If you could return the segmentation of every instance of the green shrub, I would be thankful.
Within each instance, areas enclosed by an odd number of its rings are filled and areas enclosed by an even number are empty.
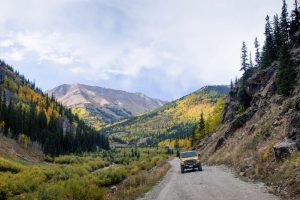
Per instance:
[[[106,165],[107,167],[107,164],[101,160],[96,160],[98,161],[89,161],[86,165],[86,169],[91,172],[92,172],[99,169],[104,168]]]
[[[95,174],[99,180],[99,185],[104,186],[108,186],[120,183],[120,182],[126,178],[127,174],[127,172],[123,166],[114,166],[106,170],[101,171]]]
[[[84,159],[80,157],[76,156],[65,155],[61,156],[63,155],[60,156],[55,158],[54,161],[55,163],[60,164],[67,164],[82,163],[84,162]]]
[[[15,163],[2,158],[0,158],[0,172],[7,172],[16,173],[20,172],[22,168],[21,165],[19,165]]]
[[[81,199],[92,200],[99,199],[99,200],[103,199],[103,198],[105,191],[104,189],[100,188],[95,185],[90,183],[90,182],[83,179],[72,179],[63,182],[59,182],[53,185],[48,185],[41,190],[38,194],[38,199],[45,200],[62,199],[83,200]]]
[[[20,135],[19,133],[18,140],[19,144],[20,144],[25,148],[27,148],[29,143],[30,139],[29,137],[22,133]]]

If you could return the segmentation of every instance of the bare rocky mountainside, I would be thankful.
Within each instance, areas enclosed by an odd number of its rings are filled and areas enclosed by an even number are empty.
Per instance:
[[[300,167],[299,163],[300,149],[300,86],[299,82],[300,62],[300,50],[296,43],[291,51],[292,65],[295,68],[296,85],[289,96],[277,95],[277,81],[279,70],[279,62],[274,62],[268,67],[264,69],[257,67],[251,69],[250,75],[245,82],[246,93],[250,100],[249,108],[243,109],[239,106],[239,94],[240,80],[232,89],[225,101],[222,118],[222,123],[216,131],[209,134],[199,143],[197,148],[202,152],[204,161],[208,164],[225,164],[236,169],[239,174],[246,177],[264,182],[273,187],[275,192],[282,195],[287,198],[296,197],[296,199],[300,197]]]
[[[131,93],[123,91],[99,87],[95,86],[91,86],[80,84],[64,84],[46,92],[49,96],[53,96],[66,107],[72,108],[72,111],[88,123],[98,129],[100,129],[103,125],[114,122],[120,119],[126,118],[152,110],[162,106],[167,102],[158,99],[154,99],[149,97],[142,93]]]

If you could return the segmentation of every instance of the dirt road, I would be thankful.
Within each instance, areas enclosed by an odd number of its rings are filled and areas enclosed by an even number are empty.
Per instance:
[[[188,172],[184,174],[180,174],[179,159],[176,158],[170,162],[172,166],[170,170],[160,183],[157,185],[149,192],[145,196],[142,200],[278,200],[279,198],[271,194],[269,194],[263,184],[258,184],[248,183],[234,177],[234,176],[229,170],[224,167],[208,167],[204,166],[202,172],[196,171]]]

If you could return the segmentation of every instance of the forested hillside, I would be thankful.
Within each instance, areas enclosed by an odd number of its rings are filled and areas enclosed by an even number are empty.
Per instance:
[[[176,140],[186,147],[190,146],[194,139],[200,138],[199,123],[202,114],[206,121],[206,131],[208,132],[215,127],[218,123],[223,105],[223,99],[229,90],[229,86],[207,86],[189,95],[183,97],[178,100],[168,103],[162,107],[154,111],[119,122],[103,130],[104,133],[109,134],[113,141],[119,143],[133,145],[137,144],[140,145],[157,145],[164,140],[166,142],[161,144],[164,145]]]
[[[294,8],[289,16],[286,3],[284,0],[280,17],[276,14],[271,22],[270,16],[266,16],[265,37],[265,41],[261,51],[257,38],[254,43],[256,50],[255,62],[252,61],[250,54],[245,43],[243,42],[241,53],[241,68],[243,75],[237,82],[232,84],[230,93],[226,98],[222,118],[222,125],[212,134],[208,135],[199,143],[198,147],[201,152],[206,163],[215,164],[225,164],[234,167],[238,172],[242,176],[262,181],[273,187],[275,192],[285,197],[285,199],[299,199],[300,195],[299,181],[300,173],[299,168],[300,162],[300,86],[300,9],[296,0]]]
[[[45,94],[31,82],[17,72],[3,61],[0,61],[0,133],[17,140],[21,144],[25,146],[34,144],[39,147],[47,154],[54,156],[61,154],[75,152],[93,151],[99,148],[109,148],[108,140],[102,135],[92,128],[88,126],[76,116],[72,114],[70,109],[67,109],[59,103],[52,97],[49,97]]]

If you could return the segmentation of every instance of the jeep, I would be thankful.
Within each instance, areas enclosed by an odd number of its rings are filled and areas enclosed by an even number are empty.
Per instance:
[[[199,170],[200,171],[202,171],[202,167],[199,156],[196,151],[185,151],[187,152],[182,152],[180,153],[180,157],[181,173],[184,173],[186,169],[195,169],[195,168]]]

